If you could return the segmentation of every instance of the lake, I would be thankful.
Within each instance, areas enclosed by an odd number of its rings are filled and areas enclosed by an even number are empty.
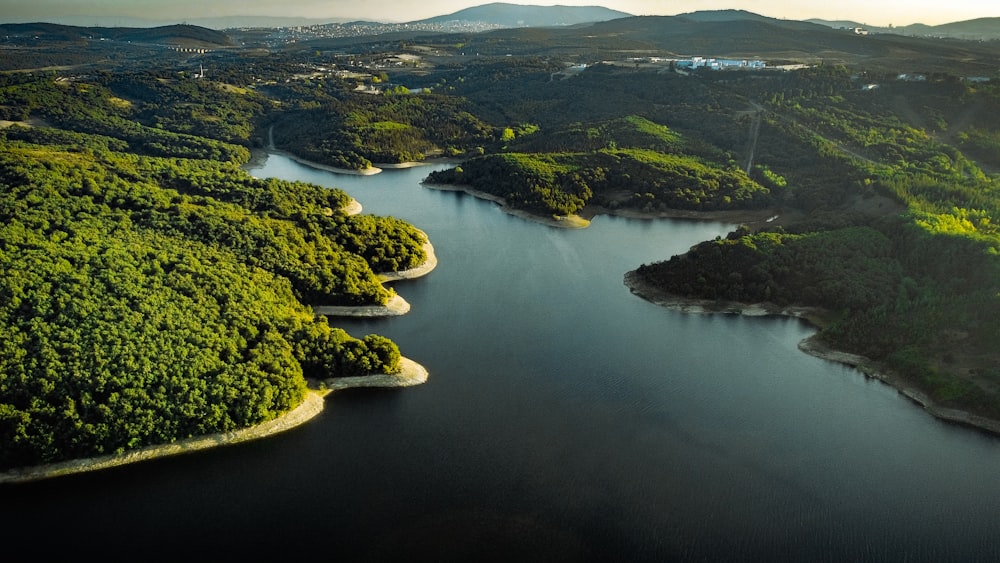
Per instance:
[[[596,217],[586,230],[557,229],[521,219],[463,193],[429,189],[419,183],[434,167],[389,170],[374,176],[334,175],[273,154],[254,174],[341,187],[362,203],[364,212],[403,218],[429,234],[440,265],[426,277],[392,285],[413,306],[407,315],[382,319],[332,319],[355,336],[383,333],[431,373],[426,385],[402,389],[355,389],[331,394],[325,412],[312,422],[274,438],[99,472],[0,488],[6,545],[23,542],[33,559],[64,558],[99,550],[106,560],[268,560],[305,556],[344,561],[1000,561],[1000,439],[974,430],[937,421],[899,393],[853,369],[803,354],[796,345],[815,331],[798,319],[684,314],[653,305],[629,293],[622,276],[642,263],[666,259],[734,227],[716,222]]]

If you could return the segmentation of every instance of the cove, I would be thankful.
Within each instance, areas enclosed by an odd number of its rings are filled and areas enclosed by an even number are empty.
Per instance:
[[[6,537],[30,547],[35,558],[66,557],[99,550],[110,559],[269,560],[316,555],[343,561],[889,561],[984,561],[1000,559],[996,520],[1000,495],[1000,439],[936,420],[894,390],[850,368],[807,355],[796,346],[814,330],[796,319],[682,314],[633,296],[623,282],[623,273],[728,232],[734,225],[716,222],[595,217],[587,229],[557,229],[509,215],[490,202],[419,185],[433,167],[387,170],[373,176],[335,175],[273,154],[253,174],[341,187],[361,203],[364,213],[399,216],[427,233],[439,262],[427,277],[390,284],[412,307],[404,316],[376,319],[336,318],[331,321],[359,337],[372,332],[388,336],[431,373],[426,384],[406,389],[354,389],[331,394],[324,412],[310,423],[273,438],[87,474],[0,488]]]

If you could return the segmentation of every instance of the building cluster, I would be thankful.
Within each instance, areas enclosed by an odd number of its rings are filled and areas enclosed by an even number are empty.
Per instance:
[[[762,70],[768,67],[766,62],[758,59],[733,59],[709,58],[698,56],[683,59],[653,57],[633,58],[628,60],[637,63],[670,64],[675,68],[682,70],[691,70],[703,68],[714,70]]]
[[[698,57],[693,57],[689,59],[674,61],[675,67],[683,69],[690,69],[707,68],[713,70],[760,70],[766,68],[766,62],[756,59],[722,59]]]
[[[367,37],[387,34],[419,31],[423,32],[428,31],[439,33],[474,33],[496,29],[503,26],[482,22],[456,20],[436,23],[382,23],[365,21],[271,28],[234,28],[226,31],[239,35],[254,36],[259,41],[267,45],[276,46],[311,40],[352,37]]]

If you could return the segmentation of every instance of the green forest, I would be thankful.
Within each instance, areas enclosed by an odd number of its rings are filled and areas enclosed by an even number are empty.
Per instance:
[[[474,158],[455,168],[430,174],[426,180],[430,183],[465,185],[504,198],[507,205],[544,215],[549,214],[563,216],[578,213],[589,203],[613,209],[624,207],[648,212],[675,209],[709,211],[761,208],[772,203],[770,190],[749,178],[743,171],[735,168],[722,168],[683,154],[666,154],[650,149],[613,148],[581,153],[505,153]]]
[[[1000,92],[992,85],[974,85],[944,75],[931,82],[905,83],[888,76],[855,76],[844,67],[820,67],[765,81],[747,81],[744,90],[766,104],[758,147],[758,161],[786,183],[780,212],[798,212],[799,219],[779,226],[743,227],[724,238],[703,242],[684,254],[638,268],[635,273],[641,280],[683,297],[822,307],[826,312],[820,337],[833,347],[870,357],[913,383],[940,404],[992,417],[1000,416],[1000,260],[1000,234],[994,221],[1000,209],[996,171],[1000,162],[990,147],[989,136],[999,129]],[[859,89],[858,82],[881,84],[879,89]]]
[[[494,142],[495,129],[468,112],[468,105],[458,98],[433,94],[412,94],[404,87],[382,96],[367,94],[347,94],[339,91],[346,99],[323,95],[332,88],[328,87],[307,97],[308,102],[299,102],[296,109],[284,113],[274,122],[273,138],[276,145],[309,160],[343,169],[367,169],[378,163],[395,164],[422,160],[436,156],[458,157],[482,153],[485,147]]]
[[[937,70],[914,82],[888,72],[826,63],[795,71],[677,73],[675,69],[612,61],[614,53],[571,73],[556,55],[458,57],[455,38],[383,39],[351,47],[318,43],[268,51],[235,49],[195,58],[147,49],[130,61],[123,45],[84,57],[34,50],[24,64],[79,63],[72,70],[25,70],[0,74],[0,230],[0,267],[6,280],[0,300],[0,469],[114,452],[252,425],[283,414],[302,400],[307,379],[398,370],[400,351],[382,336],[352,337],[311,312],[310,306],[384,304],[392,297],[377,274],[413,268],[426,260],[423,233],[398,218],[346,214],[347,193],[310,184],[253,178],[241,169],[256,150],[270,145],[322,164],[354,170],[443,156],[457,160],[455,167],[428,175],[427,182],[471,187],[504,199],[507,205],[544,217],[626,210],[654,215],[674,210],[772,215],[775,222],[748,222],[732,233],[636,270],[635,276],[666,291],[691,298],[823,307],[822,340],[836,348],[863,354],[906,376],[941,404],[1000,418],[1000,233],[996,224],[1000,203],[1000,92],[995,81],[971,81]],[[442,53],[431,65],[374,70],[385,52],[405,52],[418,59],[431,51]],[[18,69],[18,62],[5,54],[4,68]]]
[[[392,217],[348,216],[341,211],[351,200],[345,192],[304,183],[252,178],[239,167],[250,157],[248,143],[259,105],[215,87],[187,89],[186,84],[102,76],[86,82],[69,82],[50,77],[0,76],[0,106],[10,121],[39,120],[48,126],[13,125],[0,131],[0,267],[4,281],[0,306],[0,469],[111,453],[254,425],[274,418],[302,402],[308,377],[323,378],[397,371],[401,354],[393,342],[375,334],[356,339],[313,314],[308,305],[384,303],[391,295],[375,273],[411,268],[425,261],[422,233]],[[209,111],[220,120],[180,127],[179,110],[196,116]]]

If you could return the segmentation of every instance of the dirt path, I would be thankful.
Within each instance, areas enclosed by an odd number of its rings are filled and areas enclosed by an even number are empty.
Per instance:
[[[764,107],[754,101],[748,101],[753,108],[753,117],[750,128],[749,141],[749,145],[747,163],[745,172],[748,176],[752,169],[756,150],[759,137],[761,124],[764,110]]]

